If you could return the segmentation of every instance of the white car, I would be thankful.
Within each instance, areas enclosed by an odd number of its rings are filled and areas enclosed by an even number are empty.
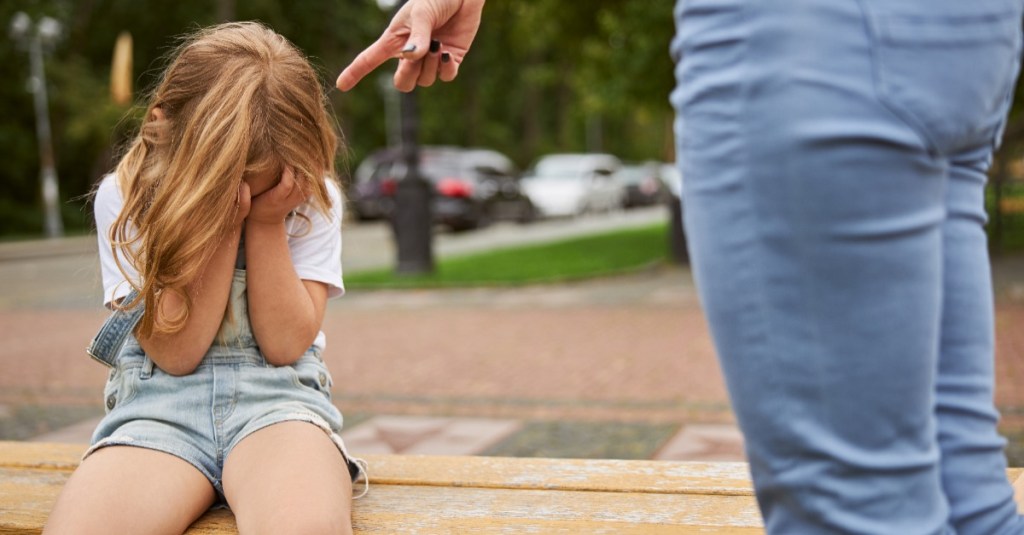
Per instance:
[[[533,203],[539,215],[550,217],[573,216],[591,212],[606,212],[621,209],[623,205],[623,189],[612,176],[621,166],[620,159],[608,154],[554,154],[542,158],[535,164],[532,173],[522,179],[521,186]]]

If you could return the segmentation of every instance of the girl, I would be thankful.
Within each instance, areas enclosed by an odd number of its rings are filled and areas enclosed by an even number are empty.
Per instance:
[[[211,505],[226,503],[233,511],[241,533],[351,533],[351,488],[364,464],[348,455],[338,435],[342,417],[330,401],[331,377],[320,356],[326,344],[320,329],[327,299],[343,294],[340,260],[341,195],[332,178],[337,143],[318,78],[302,54],[283,37],[256,23],[229,23],[198,32],[180,46],[152,96],[142,129],[113,174],[98,187],[95,205],[106,305],[116,310],[90,346],[90,355],[113,368],[104,393],[107,411],[78,470],[70,477],[48,521],[47,533],[181,533]]]

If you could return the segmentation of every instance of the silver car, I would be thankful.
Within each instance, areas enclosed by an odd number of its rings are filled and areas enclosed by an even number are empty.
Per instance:
[[[623,203],[623,190],[613,176],[622,165],[618,158],[609,154],[551,154],[538,160],[531,173],[524,177],[521,184],[524,191],[529,197],[540,215],[550,217],[578,215],[591,212],[605,212],[622,209]]]

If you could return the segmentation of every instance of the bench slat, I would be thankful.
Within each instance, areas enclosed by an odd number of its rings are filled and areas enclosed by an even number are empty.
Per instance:
[[[86,449],[85,445],[69,444],[41,443],[6,441],[0,441],[0,466],[11,468],[36,468],[60,470],[72,470],[77,467],[82,456]]]
[[[752,489],[745,463],[710,463],[655,461],[590,460],[399,455],[367,455],[373,486],[382,484],[558,490],[592,490],[686,494],[752,495]],[[70,471],[76,467],[85,448],[79,445],[0,442],[0,466],[16,468],[38,468]]]
[[[529,531],[544,533],[570,532],[642,534],[677,533],[761,533],[761,522],[744,463],[683,463],[677,462],[378,455],[370,455],[372,493],[355,503],[353,516],[356,533],[515,533]],[[0,441],[0,533],[39,533],[64,483],[78,463],[85,446]],[[227,510],[209,511],[187,531],[193,535],[235,533],[234,519]],[[1011,481],[1024,480],[1024,469],[1012,468],[1006,474]]]
[[[683,494],[703,494],[751,496],[753,492],[745,463],[711,463],[646,461],[509,458],[493,457],[393,456],[369,456],[371,483],[386,484],[548,490]]]
[[[656,533],[673,528],[674,533],[698,532],[712,527],[738,533],[760,532],[760,520],[754,499],[750,496],[541,490],[390,485],[376,485],[368,496],[356,502],[353,515],[356,532],[377,533],[501,533],[534,529],[542,533],[565,531],[589,533]],[[39,533],[57,495],[69,476],[69,472],[41,469],[4,469],[0,470],[0,533]],[[188,531],[193,534],[234,532],[234,520],[227,511],[214,511],[207,514]]]

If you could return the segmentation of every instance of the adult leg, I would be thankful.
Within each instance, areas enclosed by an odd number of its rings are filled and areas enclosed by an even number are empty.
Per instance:
[[[334,443],[319,427],[305,422],[289,421],[268,426],[242,439],[229,454],[224,467],[223,486],[228,503],[234,512],[240,532],[247,535],[288,533],[301,534],[351,534],[352,483],[344,458]]]
[[[942,475],[943,487],[951,505],[950,522],[960,535],[978,535],[1024,532],[1024,525],[1018,517],[1011,487],[1006,477],[1005,442],[997,433],[998,414],[993,404],[994,386],[994,321],[992,289],[985,231],[984,190],[990,150],[985,146],[952,162],[947,205],[948,216],[943,228],[944,278],[942,329],[936,403],[939,442],[942,453]]]
[[[189,463],[173,455],[145,448],[122,446],[109,446],[96,451],[84,460],[68,481],[61,493],[44,529],[46,534],[180,534],[212,505],[215,498],[214,489],[205,476]]]
[[[946,527],[949,511],[941,487],[934,409],[942,280],[942,230],[947,169],[929,150],[921,136],[882,105],[875,94],[871,45],[859,3],[788,0],[762,2],[686,0],[679,9],[680,33],[676,41],[678,87],[672,99],[680,114],[677,129],[684,182],[684,204],[694,272],[747,449],[758,499],[769,533],[941,533]]]

